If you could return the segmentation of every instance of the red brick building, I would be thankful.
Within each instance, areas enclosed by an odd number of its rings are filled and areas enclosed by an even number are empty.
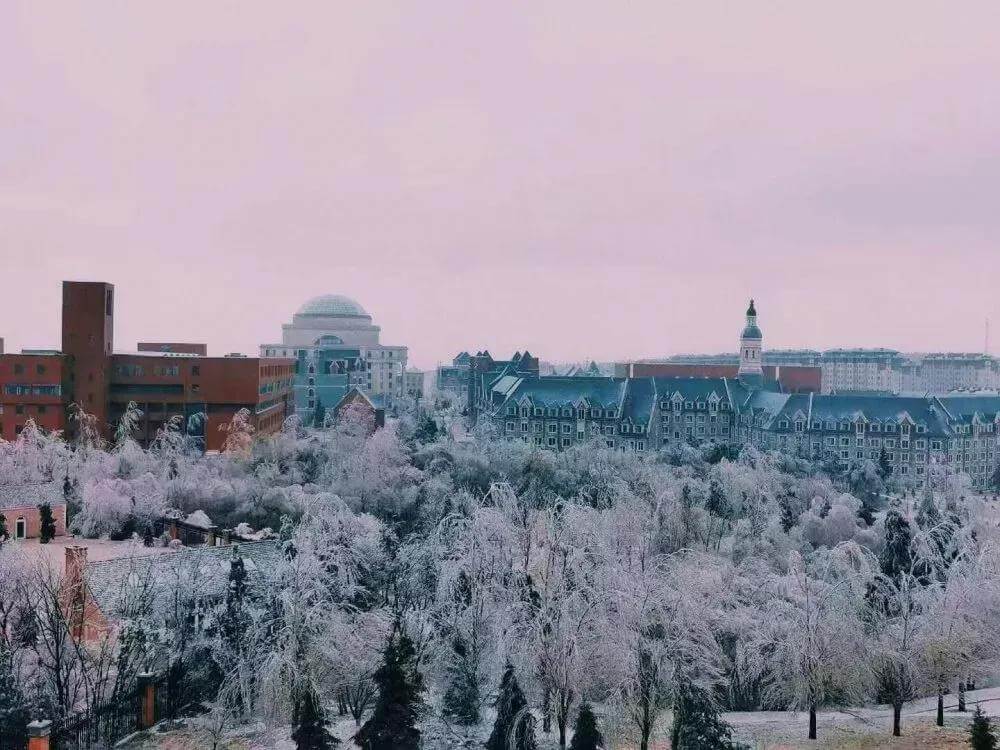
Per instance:
[[[616,365],[615,375],[619,377],[685,377],[724,378],[737,379],[739,366],[735,364],[696,364],[665,362],[630,362]],[[778,381],[783,392],[794,393],[821,392],[822,372],[820,367],[763,365],[763,377],[765,381]]]
[[[140,352],[149,352],[183,354],[192,354],[196,355],[207,356],[207,345],[203,343],[161,342],[139,342],[136,349]]]
[[[49,431],[64,429],[68,387],[68,371],[65,358],[57,352],[38,353],[0,354],[0,439],[14,440],[30,417],[42,428]]]
[[[278,358],[208,357],[205,344],[144,342],[137,354],[114,353],[114,287],[104,282],[63,282],[62,329],[62,350],[58,352],[24,352],[20,354],[0,354],[0,438],[13,440],[29,417],[46,430],[62,430],[72,437],[76,425],[68,419],[70,406],[75,403],[94,418],[107,437],[131,400],[144,412],[135,438],[145,446],[168,420],[178,416],[189,433],[201,439],[206,450],[220,449],[226,436],[217,429],[241,409],[249,409],[252,423],[259,434],[276,432],[293,409],[292,386],[295,360]]]
[[[40,484],[0,485],[0,514],[4,517],[7,533],[11,539],[34,539],[40,536],[41,523],[40,506],[44,503],[48,504],[52,511],[56,536],[64,536],[67,532],[67,508],[58,483],[44,483]]]

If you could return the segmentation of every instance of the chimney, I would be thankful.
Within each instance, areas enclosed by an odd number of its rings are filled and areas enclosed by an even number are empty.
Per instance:
[[[78,641],[83,640],[85,619],[85,600],[86,596],[85,581],[85,570],[87,563],[87,548],[83,546],[66,546],[65,559],[65,571],[64,584],[65,588],[67,613],[72,637]]]

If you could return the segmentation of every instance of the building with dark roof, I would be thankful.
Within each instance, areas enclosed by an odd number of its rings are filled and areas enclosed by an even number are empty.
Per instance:
[[[733,377],[541,377],[531,372],[519,372],[510,362],[482,371],[474,393],[478,413],[489,419],[500,436],[559,451],[594,439],[615,450],[642,452],[666,449],[678,444],[716,444],[738,447],[749,445],[847,465],[867,460],[886,463],[899,478],[916,483],[925,480],[930,466],[944,463],[969,475],[975,488],[986,489],[1000,453],[1000,394],[973,394],[900,396],[882,393],[821,394],[814,392],[788,392],[778,380],[768,380],[759,358],[762,336],[752,303],[741,338],[741,376]]]
[[[41,523],[40,506],[48,505],[52,511],[56,536],[64,536],[67,532],[67,506],[59,482],[46,482],[45,483],[0,485],[0,514],[4,516],[5,527],[10,538],[17,539],[34,539],[40,537]]]

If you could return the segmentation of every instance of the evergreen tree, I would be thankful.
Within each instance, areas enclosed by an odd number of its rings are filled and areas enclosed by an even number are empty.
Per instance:
[[[147,522],[144,529],[143,538],[143,543],[145,547],[152,547],[154,544],[154,537],[153,528],[151,523]]]
[[[603,737],[597,726],[596,718],[589,703],[582,703],[574,727],[573,736],[570,746],[570,750],[598,750],[603,747]]]
[[[326,413],[326,409],[321,399],[317,396],[315,409],[313,417],[313,426],[316,428],[323,428],[325,425]]]
[[[911,532],[908,521],[896,510],[890,510],[886,515],[885,520],[884,547],[879,558],[882,571],[886,576],[895,579],[901,573],[910,569],[912,563],[911,542]]]
[[[436,421],[429,415],[425,415],[419,421],[414,432],[414,439],[418,442],[423,443],[430,442],[436,439],[438,435],[438,429]]]
[[[418,715],[423,703],[421,695],[424,689],[423,678],[417,670],[415,650],[411,640],[404,634],[392,635],[384,654],[383,663],[373,676],[379,692],[372,715],[355,736],[355,740],[362,750],[415,750],[420,747],[421,734],[417,726]]]
[[[875,522],[875,516],[871,507],[866,501],[863,500],[857,512],[857,517],[861,520],[865,522],[866,526],[871,527]]]
[[[675,699],[671,743],[673,750],[701,750],[707,748],[718,750],[725,750],[738,747],[731,740],[731,727],[721,719],[715,703],[708,691],[687,681],[681,681]]]
[[[327,727],[324,710],[314,689],[310,686],[302,689],[296,697],[293,708],[293,730],[290,737],[295,741],[297,750],[328,750],[339,744],[339,740],[332,735]]]
[[[878,463],[878,468],[879,474],[884,481],[890,477],[892,473],[892,467],[888,453],[884,447],[880,451]]]
[[[44,503],[39,506],[40,520],[40,531],[39,540],[41,544],[46,544],[52,540],[56,534],[56,527],[54,518],[51,507],[48,503]]]
[[[533,718],[528,714],[521,719],[516,727],[512,726],[515,718],[528,705],[516,678],[513,666],[508,663],[504,672],[495,704],[497,711],[494,726],[486,745],[486,750],[509,750],[508,739],[512,731],[516,731],[514,746],[514,750],[536,750]]]
[[[27,725],[30,720],[30,712],[23,694],[14,673],[10,654],[0,638],[0,748],[14,748],[27,746]]]
[[[470,657],[466,643],[461,637],[456,636],[452,644],[453,654],[447,666],[449,677],[449,684],[443,699],[443,713],[461,725],[471,726],[479,722],[480,695],[478,678],[474,664]]]
[[[0,547],[9,537],[9,532],[6,526],[6,520],[4,515],[0,512]]]
[[[997,738],[994,733],[989,717],[983,713],[981,706],[977,706],[976,710],[971,723],[969,743],[972,750],[994,750],[997,746]]]
[[[234,545],[230,566],[225,608],[220,620],[220,624],[223,637],[233,654],[242,654],[244,639],[250,624],[250,616],[246,609],[247,579],[247,574],[243,558],[239,556],[238,547]]]
[[[934,499],[933,493],[928,486],[922,495],[921,502],[915,519],[919,528],[925,531],[928,531],[938,526],[942,521],[942,515]]]

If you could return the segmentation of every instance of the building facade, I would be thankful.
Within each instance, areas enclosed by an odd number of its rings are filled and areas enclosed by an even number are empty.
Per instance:
[[[471,366],[471,356],[467,351],[463,351],[454,357],[450,365],[437,365],[435,377],[435,389],[439,395],[447,395],[464,399],[468,391]]]
[[[357,388],[369,396],[384,398],[388,404],[405,393],[406,384],[407,347],[380,344],[380,329],[360,304],[350,298],[339,295],[323,295],[309,300],[294,314],[291,323],[282,325],[282,342],[260,345],[261,357],[289,357],[295,360],[294,392],[296,413],[307,423],[311,423],[318,403],[328,408],[337,404],[350,388]]]
[[[866,460],[888,464],[894,476],[918,484],[925,480],[932,465],[947,465],[970,476],[975,488],[986,489],[1000,457],[1000,395],[901,396],[891,395],[787,393],[756,370],[753,343],[763,341],[755,314],[741,333],[741,358],[745,360],[744,377],[614,377],[608,378],[542,377],[505,368],[489,371],[476,393],[478,413],[488,418],[499,436],[558,451],[594,440],[616,450],[642,452],[668,449],[680,444],[752,445],[764,450],[777,450],[846,466]]]
[[[251,413],[251,424],[259,434],[277,432],[291,411],[293,364],[292,360],[204,356],[204,344],[146,344],[142,353],[114,352],[114,287],[106,282],[63,282],[62,347],[60,351],[25,350],[20,354],[0,354],[0,439],[15,440],[29,418],[46,431],[62,431],[72,439],[79,425],[70,417],[75,405],[94,418],[95,426],[108,438],[130,401],[136,403],[142,414],[134,437],[143,445],[148,445],[160,428],[173,420],[207,450],[220,449],[225,437],[218,428],[244,407]]]

